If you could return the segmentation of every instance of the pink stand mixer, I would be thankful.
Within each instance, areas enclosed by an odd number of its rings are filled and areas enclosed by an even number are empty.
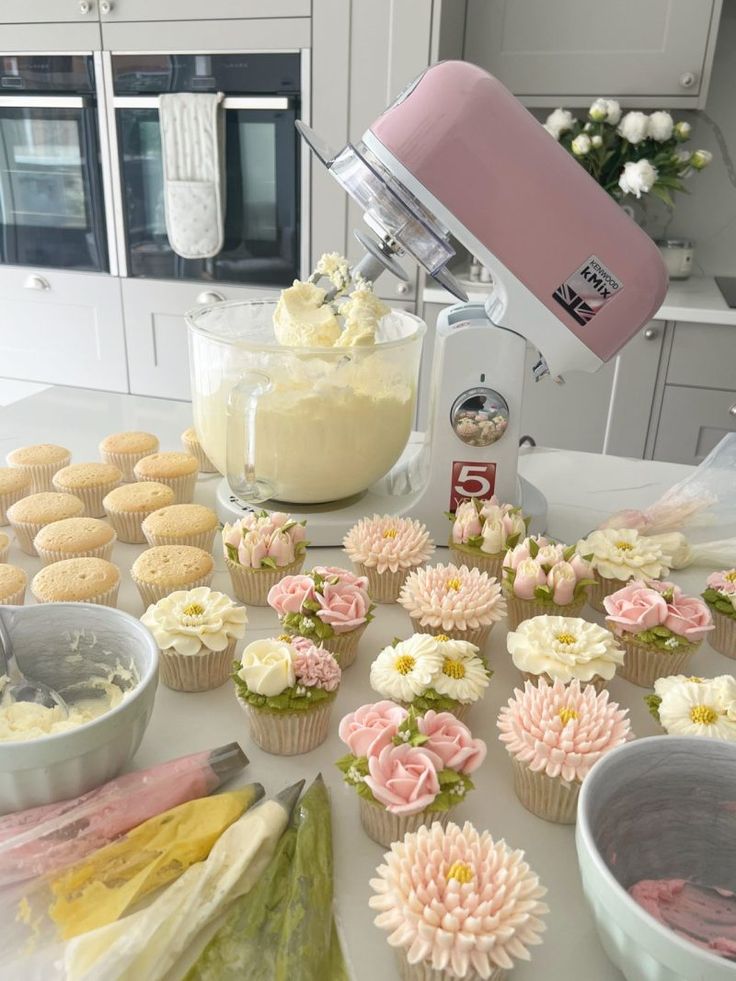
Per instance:
[[[667,276],[659,251],[645,234],[495,78],[467,62],[442,62],[427,69],[365,132],[361,141],[333,154],[309,128],[298,122],[301,134],[343,188],[357,201],[378,241],[359,236],[369,252],[358,268],[370,280],[387,268],[398,271],[392,255],[408,253],[445,288],[466,299],[446,267],[454,256],[451,235],[493,273],[485,304],[459,304],[449,308],[438,319],[427,432],[413,435],[395,467],[361,494],[320,504],[259,504],[307,516],[312,543],[335,546],[358,517],[375,512],[411,515],[425,522],[436,541],[443,542],[448,532],[444,513],[465,497],[498,495],[504,501],[520,503],[542,528],[546,506],[542,494],[518,477],[517,468],[526,343],[540,350],[534,377],[574,370],[594,371],[613,356],[657,311],[666,292]],[[219,494],[220,516],[229,521],[258,499],[249,469],[228,464],[229,488],[224,481]]]

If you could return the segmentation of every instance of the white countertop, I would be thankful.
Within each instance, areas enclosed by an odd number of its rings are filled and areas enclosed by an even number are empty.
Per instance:
[[[370,878],[383,850],[364,835],[359,823],[357,797],[343,782],[333,762],[345,752],[335,732],[341,715],[374,698],[368,683],[370,657],[398,635],[408,635],[410,627],[407,614],[398,606],[382,606],[365,634],[357,663],[347,671],[335,707],[332,736],[310,755],[293,758],[269,757],[249,742],[243,715],[228,684],[213,692],[182,695],[160,686],[152,719],[133,766],[141,767],[237,739],[252,760],[240,782],[260,780],[271,793],[304,776],[309,780],[321,770],[331,791],[333,808],[336,908],[354,981],[393,980],[397,975],[392,955],[367,906]],[[469,724],[489,744],[488,758],[475,777],[476,789],[456,812],[457,821],[469,820],[527,852],[528,860],[549,890],[550,913],[543,946],[534,949],[531,963],[519,965],[513,975],[515,981],[619,981],[623,977],[609,962],[599,942],[580,886],[572,827],[546,823],[524,810],[514,795],[509,757],[496,737],[495,722],[498,709],[520,680],[505,649],[505,631],[502,623],[493,631],[487,652],[495,673],[486,699],[471,712]],[[75,462],[97,459],[97,444],[105,434],[126,429],[143,429],[158,433],[163,449],[178,449],[178,436],[191,422],[189,407],[183,403],[73,389],[50,388],[0,409],[0,456],[27,442],[57,442],[72,449]],[[646,505],[690,470],[685,466],[536,448],[522,457],[521,471],[548,495],[550,532],[563,540],[574,541],[614,508]],[[640,737],[657,731],[643,701],[644,690],[616,679],[609,686],[613,698],[631,709],[632,726]],[[113,558],[124,571],[119,606],[139,617],[143,607],[126,572],[141,547],[117,544]],[[706,646],[694,657],[693,672],[708,677],[733,666]],[[270,609],[251,609],[248,637],[266,636],[277,630],[277,619]],[[310,549],[308,563],[345,563],[339,550]],[[218,477],[200,478],[195,498],[211,505]],[[9,559],[34,574],[41,565],[12,545]],[[706,572],[701,570],[676,576],[683,585],[699,591]],[[213,588],[229,591],[229,581],[219,554]],[[438,562],[447,559],[443,548],[437,552]]]
[[[692,277],[682,281],[671,281],[663,304],[653,319],[727,325],[736,326],[736,308],[729,308],[713,277]],[[430,303],[452,304],[458,301],[450,293],[438,286],[425,287],[422,293],[423,302]],[[490,289],[469,290],[468,297],[471,302],[483,302]],[[467,284],[463,280],[462,285],[467,290]]]

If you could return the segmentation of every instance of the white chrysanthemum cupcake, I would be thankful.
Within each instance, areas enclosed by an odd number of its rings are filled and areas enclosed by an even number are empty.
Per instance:
[[[162,683],[175,690],[190,692],[214,689],[225,683],[231,675],[237,641],[244,636],[247,619],[245,608],[236,604],[224,594],[204,586],[189,590],[175,591],[147,608],[140,621],[150,630],[161,652],[160,665]]]
[[[624,653],[617,645],[614,635],[603,627],[579,618],[542,615],[523,621],[516,630],[507,634],[507,648],[523,678],[536,683],[542,676],[550,684],[559,679],[565,684],[577,679],[581,684],[591,684],[600,692],[613,677],[618,666],[623,663]]]
[[[389,933],[388,942],[396,951],[401,981],[500,981],[519,959],[529,960],[528,947],[539,944],[545,925],[540,918],[550,910],[541,900],[547,892],[524,860],[524,852],[511,849],[503,840],[495,842],[488,832],[480,833],[467,821],[462,828],[451,822],[445,829],[438,823],[422,828],[393,844],[370,884],[375,894],[368,902],[378,913],[374,923]]]
[[[375,515],[362,519],[350,529],[343,542],[344,547],[358,574],[368,579],[368,590],[372,600],[377,603],[395,603],[409,572],[425,564],[435,548],[426,527],[415,519]]]
[[[594,571],[596,581],[590,588],[588,601],[591,607],[599,612],[604,612],[603,599],[623,587],[632,579],[658,579],[668,574],[667,558],[660,544],[630,528],[618,529],[607,528],[596,530],[577,543],[576,549],[579,555],[590,561]]]
[[[506,604],[497,581],[479,569],[448,564],[416,569],[408,576],[398,601],[409,613],[415,631],[436,634],[469,641],[482,650],[494,624],[506,615]]]
[[[736,741],[736,680],[733,676],[725,675],[710,679],[678,675],[659,678],[654,682],[654,693],[645,698],[651,713],[668,734],[683,736],[697,736],[728,741]]]

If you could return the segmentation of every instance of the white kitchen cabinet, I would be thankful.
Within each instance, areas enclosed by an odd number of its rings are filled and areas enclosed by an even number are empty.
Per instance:
[[[667,385],[664,392],[654,446],[653,459],[696,465],[701,463],[704,458],[728,432],[736,432],[736,391],[698,388]]]
[[[101,17],[105,22],[122,21],[212,20],[252,18],[310,17],[310,0],[107,0],[99,0]],[[57,3],[61,0],[45,0],[49,3]]]
[[[221,20],[216,18],[200,20],[179,19],[174,21],[158,20],[140,21],[112,19],[103,15],[101,24],[103,48],[117,52],[207,52],[296,50],[310,47],[311,25],[309,17],[277,17]]]
[[[59,22],[73,22],[98,21],[98,0],[1,0],[0,5],[0,24],[25,24]],[[5,47],[5,39],[3,35],[3,47]]]
[[[705,105],[722,0],[617,0],[616,4],[581,0],[468,0],[464,54],[465,58],[487,69],[529,105],[587,105],[594,96],[616,97],[631,105],[691,108],[701,108]]]
[[[36,271],[20,267],[0,267],[0,374],[11,378],[123,392],[128,390],[125,343],[120,295],[120,279],[103,274],[75,273],[44,269]]]
[[[279,291],[239,287],[217,283],[166,282],[143,279],[122,279],[122,292],[131,393],[186,400],[190,398],[190,386],[187,333],[185,313],[200,304],[211,302],[217,298],[227,301],[275,297]]]

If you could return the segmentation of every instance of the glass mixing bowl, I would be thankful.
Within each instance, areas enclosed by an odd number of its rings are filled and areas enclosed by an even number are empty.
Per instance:
[[[274,300],[219,303],[189,313],[188,318],[194,425],[205,453],[227,478],[234,495],[247,504],[273,499],[296,504],[314,504],[338,500],[360,493],[389,471],[404,450],[414,419],[424,322],[406,312],[393,310],[380,321],[376,344],[344,348],[296,348],[277,345],[273,329]]]

